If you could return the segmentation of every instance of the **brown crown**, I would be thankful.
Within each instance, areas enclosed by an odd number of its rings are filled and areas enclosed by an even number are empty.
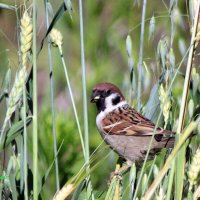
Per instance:
[[[102,91],[106,91],[111,90],[112,93],[118,93],[124,101],[124,99],[125,99],[123,95],[118,87],[111,83],[100,83],[96,85],[93,89],[94,90]]]

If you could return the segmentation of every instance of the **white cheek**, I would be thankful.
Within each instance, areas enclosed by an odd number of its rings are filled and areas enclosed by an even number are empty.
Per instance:
[[[117,95],[118,94],[113,94],[111,95],[105,99],[105,107],[106,107],[104,111],[102,111],[97,115],[96,120],[96,124],[100,132],[102,131],[102,121],[106,116],[106,115],[119,107],[124,106],[122,105],[127,105],[127,102],[126,101],[122,101],[117,104],[118,105],[114,105],[113,106],[112,101]]]
[[[112,101],[112,100],[116,98],[117,94],[113,93],[115,94],[111,94],[110,96],[106,97],[105,101],[105,105],[106,109],[109,108],[111,108],[113,106]]]

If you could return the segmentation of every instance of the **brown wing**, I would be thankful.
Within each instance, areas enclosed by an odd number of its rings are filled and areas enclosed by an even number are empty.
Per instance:
[[[126,106],[124,107],[120,107],[111,112],[103,119],[102,123],[104,132],[107,134],[120,135],[139,136],[143,135],[144,136],[150,136],[154,134],[155,124],[140,114],[134,109],[129,107],[130,106]],[[155,135],[155,139],[158,141],[162,139],[162,138],[164,134],[167,138],[173,134],[173,132],[165,130],[159,127],[156,130]]]

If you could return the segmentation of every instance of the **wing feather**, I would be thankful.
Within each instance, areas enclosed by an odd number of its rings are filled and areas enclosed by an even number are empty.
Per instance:
[[[156,141],[157,140],[161,140],[164,135],[166,139],[167,138],[171,137],[174,133],[170,131],[165,130],[159,127],[156,130],[155,135],[154,133],[155,125],[154,123],[140,114],[134,109],[130,107],[126,107],[125,109],[121,108],[118,108],[106,115],[102,122],[102,126],[104,133],[112,135],[119,135],[138,136],[142,136],[140,135],[146,136],[150,136],[154,134]]]

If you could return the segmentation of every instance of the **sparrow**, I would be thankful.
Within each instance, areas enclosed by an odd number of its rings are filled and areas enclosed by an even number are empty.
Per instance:
[[[118,87],[113,84],[109,83],[98,83],[93,89],[91,99],[91,103],[96,103],[96,105],[98,112],[96,119],[96,124],[99,131],[102,137],[107,144],[122,158],[131,163],[144,160],[144,159],[149,147],[152,136],[153,139],[150,150],[149,159],[153,159],[153,158],[157,152],[164,148],[173,148],[175,140],[175,133],[171,131],[164,129],[160,127],[156,127],[154,123],[139,113],[127,103],[122,93]]]

